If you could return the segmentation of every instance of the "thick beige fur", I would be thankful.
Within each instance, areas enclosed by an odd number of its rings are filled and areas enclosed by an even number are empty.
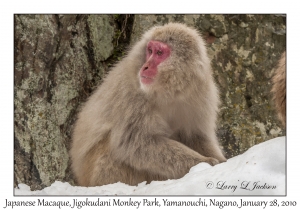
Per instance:
[[[226,161],[219,146],[215,132],[219,100],[218,91],[213,79],[210,63],[204,42],[197,31],[182,24],[170,23],[164,26],[154,27],[145,33],[140,41],[135,44],[126,57],[113,68],[104,80],[102,84],[90,97],[79,114],[73,133],[73,144],[70,152],[73,170],[79,185],[86,186],[94,186],[114,183],[119,181],[131,185],[136,185],[143,181],[174,179],[179,178],[188,173],[191,167],[201,162],[206,162],[212,165]],[[158,72],[155,82],[149,87],[144,87],[139,80],[139,71],[145,62],[146,45],[151,39],[163,42],[171,47],[171,56],[158,66]]]
[[[286,53],[284,52],[281,57],[279,61],[276,69],[275,74],[273,77],[273,87],[272,89],[274,102],[278,116],[281,122],[285,127],[286,123]]]

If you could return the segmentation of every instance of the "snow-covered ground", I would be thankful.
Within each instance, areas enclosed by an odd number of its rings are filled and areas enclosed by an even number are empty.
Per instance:
[[[106,195],[286,195],[286,158],[285,137],[279,137],[254,146],[243,154],[232,158],[223,163],[213,167],[206,163],[201,163],[191,168],[190,172],[180,179],[176,180],[158,181],[154,181],[149,184],[143,182],[136,186],[129,186],[122,183],[118,183],[97,187],[78,187],[72,186],[68,183],[64,183],[57,181],[50,186],[40,191],[30,191],[30,188],[24,184],[20,184],[18,189],[14,189],[14,195]]]

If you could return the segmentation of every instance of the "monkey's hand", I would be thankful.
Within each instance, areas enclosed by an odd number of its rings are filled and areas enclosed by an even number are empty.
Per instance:
[[[208,157],[206,161],[204,162],[206,162],[213,166],[219,164],[220,163],[217,159],[210,157]]]

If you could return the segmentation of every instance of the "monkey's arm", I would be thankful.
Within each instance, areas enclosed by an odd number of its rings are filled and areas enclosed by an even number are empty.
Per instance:
[[[179,178],[183,176],[188,173],[191,167],[201,162],[206,162],[212,165],[219,164],[218,160],[210,157],[206,157],[201,155],[193,150],[182,144],[176,141],[163,137],[153,136],[147,139],[141,139],[137,142],[131,142],[130,146],[125,144],[120,145],[114,149],[114,153],[119,160],[124,162],[129,165],[135,169],[143,171],[147,171],[153,174],[158,174],[170,178]]]
[[[226,159],[223,154],[221,148],[220,150],[219,144],[215,135],[211,136],[208,136],[204,134],[200,131],[196,131],[190,136],[192,137],[187,137],[182,131],[179,135],[179,137],[180,141],[197,152],[205,156],[210,157],[216,158],[220,163],[226,161]]]

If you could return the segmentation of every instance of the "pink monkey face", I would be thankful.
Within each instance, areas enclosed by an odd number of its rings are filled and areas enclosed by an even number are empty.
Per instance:
[[[146,61],[145,63],[140,70],[140,78],[142,83],[147,85],[153,83],[154,80],[158,72],[158,65],[168,58],[170,56],[171,50],[169,46],[163,42],[151,40],[147,45],[146,50]]]

